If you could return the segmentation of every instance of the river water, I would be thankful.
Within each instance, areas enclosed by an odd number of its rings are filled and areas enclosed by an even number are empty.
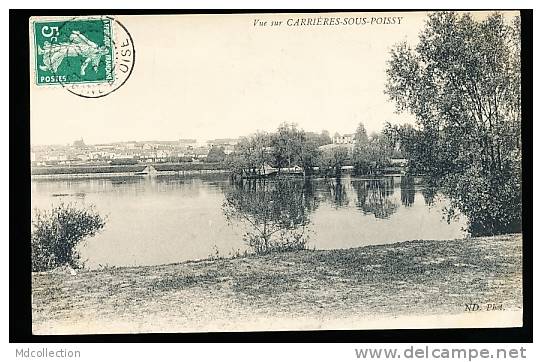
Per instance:
[[[87,239],[80,250],[87,267],[153,265],[172,263],[218,256],[226,257],[245,251],[247,247],[242,235],[251,230],[249,224],[226,219],[224,205],[228,197],[240,197],[249,192],[232,184],[226,175],[216,174],[180,177],[140,177],[55,180],[32,180],[32,208],[46,209],[61,202],[79,205],[93,205],[107,220],[105,228],[95,236]],[[450,203],[442,194],[424,187],[417,179],[394,177],[368,179],[347,176],[340,179],[315,178],[305,182],[302,189],[304,202],[310,199],[311,207],[303,209],[309,221],[308,247],[318,249],[347,248],[419,239],[451,239],[465,236],[466,221],[463,216],[450,223],[443,219],[442,209]],[[281,199],[276,202],[298,202]]]

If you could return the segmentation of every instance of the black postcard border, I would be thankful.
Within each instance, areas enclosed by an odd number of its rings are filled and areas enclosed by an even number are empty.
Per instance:
[[[369,10],[315,9],[249,10],[245,9],[207,10],[44,10],[10,10],[9,17],[10,40],[9,55],[10,66],[9,79],[9,216],[9,343],[31,342],[35,343],[136,342],[300,342],[375,343],[393,342],[444,343],[453,342],[532,343],[533,339],[533,283],[532,262],[533,258],[532,195],[533,168],[532,133],[533,124],[532,107],[532,17],[532,9],[521,9],[522,33],[522,128],[523,166],[522,187],[523,209],[523,327],[517,328],[420,329],[382,330],[345,330],[305,331],[194,333],[107,334],[101,335],[32,335],[31,289],[30,232],[31,205],[30,200],[30,127],[29,20],[30,16],[48,16],[59,15],[68,16],[108,14],[128,15],[165,14],[302,13],[352,12],[431,11],[436,9],[389,9]],[[454,11],[503,10],[510,9],[449,9]]]

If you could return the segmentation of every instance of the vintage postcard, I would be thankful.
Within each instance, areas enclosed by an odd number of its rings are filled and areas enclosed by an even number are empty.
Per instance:
[[[53,16],[30,18],[31,174],[32,329],[34,334],[80,334],[316,330],[345,330],[521,327],[523,323],[522,211],[521,16],[517,11],[412,11],[404,12],[350,12],[133,15]]]

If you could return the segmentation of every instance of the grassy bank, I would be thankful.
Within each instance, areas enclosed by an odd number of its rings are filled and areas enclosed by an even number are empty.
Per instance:
[[[454,319],[456,315],[464,315],[465,303],[478,303],[484,310],[466,315],[470,319],[488,316],[497,324],[496,312],[485,310],[487,303],[500,304],[506,313],[520,310],[522,305],[522,235],[515,234],[505,236],[443,241],[413,241],[343,250],[307,251],[219,260],[193,262],[149,267],[118,268],[96,271],[79,271],[77,275],[51,272],[33,274],[33,333],[63,333],[162,332],[258,329],[371,328],[370,320],[403,318],[411,329],[423,320],[435,316],[432,321]]]

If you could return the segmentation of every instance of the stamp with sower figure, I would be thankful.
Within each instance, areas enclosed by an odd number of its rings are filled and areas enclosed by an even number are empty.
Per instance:
[[[102,97],[115,91],[125,83],[131,74],[135,63],[135,51],[132,38],[126,28],[116,18],[105,16],[97,17],[45,20],[40,19],[33,22],[32,27],[34,36],[35,78],[36,85],[61,85],[70,92],[79,96],[91,98]]]

